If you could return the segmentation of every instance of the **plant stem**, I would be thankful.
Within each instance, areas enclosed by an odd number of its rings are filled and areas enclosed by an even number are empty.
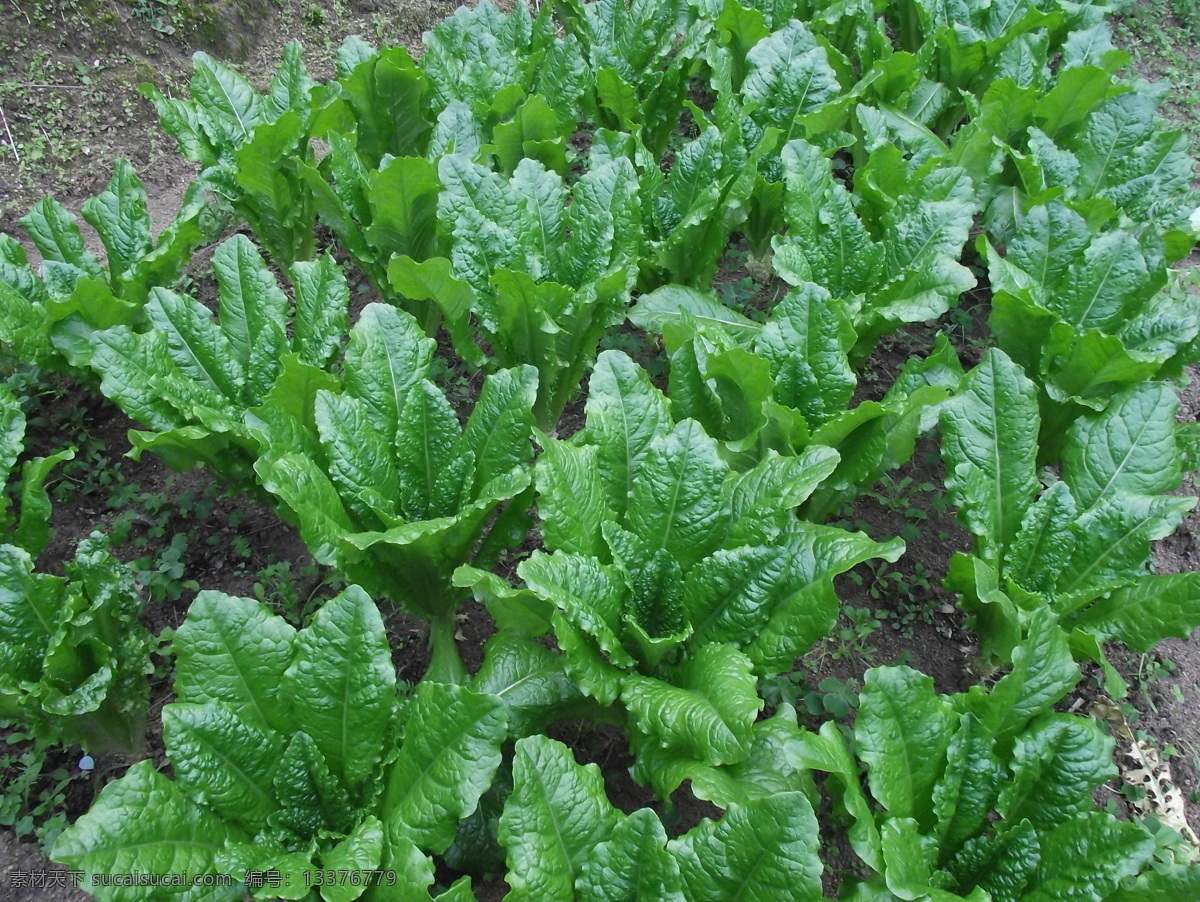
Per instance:
[[[424,679],[433,682],[457,684],[461,685],[467,683],[468,675],[460,657],[455,640],[456,620],[452,611],[430,621],[430,630],[429,645],[431,652],[431,660]]]

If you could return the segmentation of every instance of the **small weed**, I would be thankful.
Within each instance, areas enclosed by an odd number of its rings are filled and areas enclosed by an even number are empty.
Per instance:
[[[74,781],[89,778],[90,772],[59,765],[52,758],[53,747],[41,743],[19,730],[18,725],[0,720],[0,730],[6,733],[4,740],[6,747],[0,750],[0,826],[10,829],[19,838],[35,834],[45,848],[49,848],[57,836],[69,823],[64,807],[68,787]]]
[[[769,705],[776,706],[786,704],[802,709],[812,716],[823,718],[831,717],[836,720],[846,720],[859,705],[858,689],[852,682],[830,677],[823,679],[814,687],[802,671],[794,671],[787,674],[781,674],[760,683],[760,691]]]

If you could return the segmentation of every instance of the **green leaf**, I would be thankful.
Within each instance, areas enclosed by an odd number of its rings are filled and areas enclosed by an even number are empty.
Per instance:
[[[914,819],[890,817],[884,821],[881,831],[882,849],[885,865],[884,876],[888,889],[902,900],[914,900],[926,898],[931,889],[937,846],[936,839],[921,834]]]
[[[340,874],[369,873],[381,867],[381,861],[384,845],[384,829],[380,820],[372,815],[368,815],[357,824],[353,831],[322,856],[322,869]],[[357,882],[352,878],[344,883],[339,880],[322,887],[321,895],[325,902],[351,902],[365,893],[366,887],[361,879]]]
[[[295,290],[294,346],[302,362],[318,368],[326,366],[337,351],[347,330],[350,298],[349,288],[341,269],[329,255],[323,255],[315,261],[303,261],[293,264],[289,271]]]
[[[284,674],[292,662],[296,630],[281,617],[270,614],[266,608],[251,599],[238,598],[211,591],[198,593],[174,639],[176,662],[175,696],[178,702],[202,704],[217,702],[229,706],[236,715],[260,730],[269,729],[290,733],[289,699],[280,693]]]
[[[331,564],[339,560],[341,541],[348,534],[356,531],[332,482],[309,457],[299,454],[273,454],[258,459],[253,466],[264,490],[276,496],[291,513],[291,518],[299,526],[304,543],[319,562]]]
[[[216,873],[214,859],[228,841],[245,841],[244,834],[186,798],[175,785],[154,770],[151,761],[141,761],[129,769],[124,777],[107,785],[89,811],[57,838],[54,849],[55,859],[83,872],[85,885],[92,886],[92,875],[141,873],[146,874],[179,874],[184,878],[184,887],[160,889],[161,898],[214,902],[239,899],[244,892],[241,886],[211,888],[199,896],[190,884],[192,878]],[[107,902],[123,902],[148,898],[143,887],[97,887],[96,897]]]
[[[209,702],[202,704],[174,703],[163,708],[163,735],[177,786],[194,800],[207,806],[251,833],[255,833],[265,826],[268,816],[278,807],[271,788],[276,768],[283,750],[279,735],[261,729],[244,720],[229,706],[220,702]]]
[[[463,433],[463,446],[475,455],[475,494],[493,479],[529,462],[532,453],[529,440],[533,429],[533,407],[538,388],[537,372],[531,365],[501,370],[488,377],[478,402],[473,410]]]
[[[681,285],[668,284],[639,297],[629,312],[630,322],[647,332],[664,333],[669,324],[685,324],[703,331],[710,329],[729,334],[739,341],[749,339],[759,333],[761,326],[720,302],[714,294]]]
[[[615,666],[631,667],[635,662],[622,647],[617,634],[621,615],[629,590],[618,568],[604,565],[594,558],[562,552],[547,555],[536,552],[519,566],[518,573],[534,593],[554,605],[570,623],[595,640]]]
[[[841,183],[833,178],[830,164],[817,147],[796,139],[785,146],[782,153],[785,191],[783,201],[784,217],[788,224],[788,233],[771,241],[776,254],[776,267],[785,280],[798,285],[811,281],[826,289],[836,298],[868,292],[876,287],[882,273],[884,248],[874,241],[856,214],[850,195]]]
[[[576,882],[599,843],[609,840],[622,817],[605,796],[603,775],[597,765],[577,766],[569,749],[559,743],[541,735],[518,740],[513,766],[514,788],[500,819],[499,840],[507,851],[509,898],[514,902],[521,900],[574,899]]]
[[[985,559],[996,561],[1013,540],[1037,490],[1036,466],[1039,417],[1034,386],[1001,350],[990,348],[979,365],[968,374],[960,394],[942,404],[943,456],[947,464],[947,494],[960,510],[960,516],[978,539]]]
[[[752,640],[758,633],[762,622],[784,581],[784,575],[789,564],[787,550],[778,546],[756,547],[744,546],[739,548],[718,550],[698,563],[688,574],[682,590],[688,621],[693,625],[693,635],[696,641],[720,641],[740,645]]]
[[[667,850],[667,835],[657,815],[650,808],[641,808],[615,826],[609,839],[599,843],[583,863],[580,875],[576,882],[576,898],[581,902],[684,902],[678,861]]]
[[[38,201],[20,221],[45,261],[65,264],[97,279],[104,279],[104,272],[99,262],[91,252],[87,250],[75,219],[61,204],[52,198],[47,197]]]
[[[750,661],[745,655],[728,645],[711,643],[698,647],[681,665],[661,671],[662,680],[629,673],[625,678],[620,697],[643,731],[652,733],[664,744],[686,750],[699,759],[715,765],[734,763],[747,758],[751,744],[751,729],[762,704],[757,695],[757,684]]]
[[[1149,652],[1163,639],[1171,636],[1185,638],[1200,624],[1200,573],[1190,572],[1181,574],[1141,576],[1134,585],[1117,589],[1104,595],[1095,603],[1071,616],[1069,621],[1073,627],[1085,629],[1103,639],[1117,638],[1136,652]]]
[[[1014,541],[1007,552],[1003,568],[1006,575],[1019,585],[1029,591],[1051,592],[1075,549],[1076,541],[1070,527],[1077,517],[1075,500],[1066,482],[1059,481],[1053,484],[1028,510]]]
[[[383,623],[373,600],[360,588],[352,586],[324,605],[306,628],[296,634],[293,644],[295,656],[278,689],[292,706],[292,722],[311,737],[333,770],[352,792],[377,771],[383,755],[384,738],[390,727],[395,704],[395,672]]]
[[[771,318],[755,342],[755,350],[769,361],[775,383],[775,400],[799,410],[814,429],[845,410],[853,395],[857,382],[846,355],[856,338],[843,306],[833,302],[828,292],[814,283],[805,283],[788,294],[773,311]]]
[[[819,45],[810,30],[799,21],[793,19],[773,34],[759,41],[746,56],[746,73],[742,88],[742,95],[746,102],[756,105],[751,115],[762,127],[777,126],[783,134],[781,143],[786,144],[794,135],[797,117],[811,112],[841,91],[836,75],[829,63],[826,49]]]
[[[606,351],[599,356],[589,382],[589,392],[586,408],[587,421],[586,438],[598,447],[597,468],[613,511],[622,512],[626,510],[653,439],[666,432],[671,422],[667,401],[652,384],[644,370],[619,351]]]
[[[946,770],[933,789],[933,802],[937,823],[937,838],[940,844],[939,857],[944,860],[964,843],[984,830],[1000,789],[1004,770],[994,748],[994,737],[991,730],[971,714],[963,714],[947,749]]]
[[[1098,812],[1089,812],[1066,821],[1041,839],[1041,859],[1022,899],[1028,902],[1065,902],[1072,899],[1109,898],[1123,879],[1137,874],[1149,859],[1154,847],[1154,840],[1142,825],[1134,822],[1122,821]]]
[[[599,557],[603,555],[604,544],[601,534],[601,524],[611,516],[605,502],[604,491],[598,471],[599,448],[592,445],[574,445],[559,441],[549,441],[545,446],[536,466],[538,509],[544,543],[547,549]]]
[[[400,502],[407,519],[414,521],[452,515],[458,508],[462,475],[451,466],[464,459],[458,454],[462,435],[458,419],[446,398],[432,382],[422,380],[413,386],[404,402],[397,427],[394,449],[401,490]],[[459,484],[448,494],[439,483],[444,475],[452,475],[459,474]]]
[[[507,715],[509,737],[519,738],[528,735],[553,716],[556,707],[580,698],[580,693],[565,671],[563,658],[535,641],[507,633],[501,632],[488,641],[484,649],[484,660],[472,684],[476,691],[500,698],[504,703]]]
[[[678,857],[685,897],[696,902],[717,902],[738,898],[750,902],[767,902],[785,897],[802,902],[816,902],[822,898],[818,827],[811,805],[803,793],[789,792],[730,807],[720,822],[704,821],[682,838],[669,842],[668,849]]]
[[[457,821],[473,813],[480,798],[489,785],[501,759],[500,746],[508,734],[504,702],[499,698],[449,684],[421,683],[408,709],[405,740],[390,773],[381,809],[391,832],[407,837],[421,848],[441,854],[453,843]]]
[[[996,808],[1004,819],[1016,823],[1026,818],[1041,831],[1048,830],[1093,806],[1091,791],[1116,774],[1116,769],[1112,762],[1113,741],[1102,733],[1096,722],[1088,718],[1057,714],[1044,714],[1016,739],[1011,767],[1012,779],[1001,792]]]
[[[314,407],[314,420],[319,432],[327,464],[326,470],[340,496],[361,521],[366,524],[390,526],[397,511],[397,502],[400,497],[400,481],[394,461],[390,438],[380,434],[373,424],[367,404],[354,397],[322,390],[317,392]]]
[[[46,457],[34,458],[25,462],[21,469],[20,515],[15,528],[10,537],[12,542],[36,558],[43,552],[51,536],[51,521],[52,507],[45,485],[45,481],[53,469],[60,463],[74,459],[74,450],[68,449]],[[0,504],[0,525],[4,520],[4,505]]]
[[[1007,747],[1033,718],[1052,709],[1081,679],[1079,667],[1074,663],[1065,633],[1052,614],[1042,608],[1029,616],[1026,625],[1027,636],[1012,652],[1012,670],[998,681],[985,695],[980,688],[973,688],[965,698],[967,707],[979,718],[986,733]]]
[[[437,200],[440,187],[435,167],[421,157],[396,157],[376,171],[368,171],[366,195],[371,211],[370,225],[364,230],[365,238],[385,262],[394,254],[404,255],[416,260],[422,260],[435,254],[437,249]]]
[[[289,110],[304,116],[308,113],[312,94],[317,82],[310,78],[302,60],[303,47],[299,42],[291,41],[284,47],[281,64],[272,77],[267,96],[267,103],[272,117],[277,118]]]
[[[278,372],[278,359],[286,344],[285,319],[287,299],[254,245],[244,235],[236,235],[219,246],[213,257],[213,266],[218,282],[218,301],[220,326],[233,349],[233,356],[247,376],[247,383],[258,398],[266,393]]]
[[[644,460],[633,483],[629,509],[629,524],[647,543],[651,550],[663,549],[685,567],[693,564],[716,548],[723,539],[727,525],[721,514],[721,487],[727,468],[719,458],[716,442],[705,434],[699,424],[692,420],[681,421],[669,434],[656,436],[650,443]]]
[[[394,436],[406,400],[413,386],[426,377],[436,342],[425,337],[420,327],[412,317],[386,304],[372,304],[365,307],[351,332],[345,355],[345,384],[347,393],[366,402],[372,412],[375,425],[383,436]]]
[[[932,679],[905,667],[878,667],[866,672],[855,732],[859,755],[868,767],[869,784],[873,795],[893,817],[914,817],[925,831],[933,819],[932,790],[943,769],[953,727],[953,718],[946,698],[934,694]]]
[[[263,100],[243,78],[201,50],[193,55],[194,73],[191,84],[193,98],[201,111],[201,123],[213,144],[237,147],[249,139],[255,127],[264,120]]]
[[[1111,332],[1119,327],[1145,295],[1150,279],[1142,251],[1132,236],[1123,231],[1114,231],[1094,239],[1084,251],[1083,258],[1072,265],[1062,292],[1048,296],[1049,305],[1071,323],[1081,329],[1096,328]]]
[[[95,228],[105,246],[112,280],[131,271],[137,262],[149,254],[152,246],[149,217],[146,206],[146,194],[144,186],[127,160],[119,159],[114,162],[114,173],[105,191],[85,202],[81,211],[84,219]]]
[[[1133,387],[1116,397],[1101,416],[1081,417],[1070,428],[1063,452],[1064,479],[1070,486],[1082,514],[1093,510],[1117,494],[1128,493],[1152,496],[1176,489],[1181,479],[1180,461],[1175,440],[1175,412],[1179,405],[1176,395],[1167,385],[1159,383]]]
[[[154,288],[145,312],[154,328],[165,337],[171,358],[181,374],[207,389],[226,402],[235,403],[240,400],[245,379],[245,370],[234,355],[232,345],[222,330],[213,323],[209,310],[197,301],[162,288]]]
[[[278,764],[274,780],[274,792],[280,808],[269,817],[269,825],[307,840],[324,830],[345,834],[352,830],[356,808],[347,789],[334,773],[311,737],[302,731],[294,733]]]
[[[803,731],[788,747],[788,761],[795,768],[805,770],[819,770],[830,774],[840,785],[840,802],[854,822],[849,828],[848,835],[852,847],[862,860],[877,871],[883,868],[881,841],[873,810],[861,785],[857,759],[851,754],[846,738],[837,725],[830,720],[822,725],[819,735]]]

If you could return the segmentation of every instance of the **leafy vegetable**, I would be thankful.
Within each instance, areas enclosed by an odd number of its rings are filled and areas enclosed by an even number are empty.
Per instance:
[[[200,184],[225,200],[246,223],[281,266],[312,258],[315,251],[315,204],[302,174],[302,165],[312,161],[311,137],[321,132],[316,119],[323,106],[322,90],[310,77],[301,58],[301,46],[294,42],[285,46],[282,63],[265,94],[258,93],[242,76],[202,51],[193,55],[194,73],[191,82],[192,100],[165,97],[151,84],[142,84],[142,93],[156,105],[162,126],[175,137],[184,156],[202,165]]]
[[[88,250],[75,218],[54,198],[43,198],[20,220],[42,257],[40,277],[27,262],[25,249],[10,235],[0,235],[0,343],[7,344],[18,359],[52,370],[86,369],[90,356],[89,335],[119,324],[139,325],[145,322],[144,307],[152,288],[173,285],[203,236],[199,218],[204,204],[201,187],[190,184],[175,219],[154,239],[144,186],[127,160],[117,159],[107,190],[83,204],[82,215],[100,236],[107,252],[107,269]]]
[[[101,377],[101,390],[130,416],[149,428],[129,435],[136,455],[150,448],[174,468],[183,470],[202,463],[242,489],[254,490],[253,464],[260,446],[243,419],[250,408],[265,408],[261,418],[288,424],[293,413],[303,422],[311,419],[311,398],[316,389],[334,380],[323,369],[335,356],[346,328],[349,293],[342,272],[330,258],[294,265],[290,271],[295,297],[291,303],[252,243],[240,234],[223,243],[214,254],[213,265],[217,275],[219,324],[214,323],[209,309],[193,298],[160,288],[154,290],[145,312],[153,329],[141,332],[123,325],[92,334],[92,367]]]
[[[1036,610],[1052,610],[1073,640],[1077,654],[1104,660],[1097,642],[1114,637],[1143,652],[1168,635],[1185,635],[1200,624],[1200,596],[1194,574],[1152,575],[1146,569],[1153,541],[1171,533],[1197,499],[1167,495],[1180,486],[1181,473],[1174,415],[1178,401],[1165,385],[1146,382],[1118,394],[1104,411],[1081,416],[1068,431],[1063,443],[1061,477],[1040,492],[1035,468],[1039,420],[1034,386],[1003,352],[992,348],[964,381],[962,393],[942,407],[948,494],[977,540],[973,554],[953,558],[947,584],[963,593],[964,603],[982,629],[985,649],[1005,659],[1020,638],[1022,625]]]
[[[605,351],[591,377],[587,427],[577,442],[550,441],[538,464],[537,479],[544,541],[553,554],[537,552],[517,569],[532,593],[554,607],[552,622],[570,674],[582,692],[606,706],[620,698],[637,730],[681,756],[717,765],[738,763],[750,754],[758,702],[754,674],[778,673],[831,627],[838,614],[832,576],[872,556],[893,559],[903,550],[899,540],[880,545],[861,535],[795,521],[791,512],[836,465],[836,453],[818,446],[795,458],[770,457],[744,475],[735,473],[718,457],[716,444],[693,419],[673,424],[667,401],[626,356]]]
[[[139,619],[143,606],[128,569],[109,553],[106,539],[97,532],[81,542],[73,559],[66,560],[64,577],[37,571],[34,564],[50,537],[50,503],[43,483],[55,465],[74,456],[72,450],[26,461],[22,468],[19,515],[9,510],[5,485],[22,451],[26,422],[18,402],[6,388],[0,388],[0,489],[0,534],[8,541],[0,546],[0,718],[14,720],[44,742],[81,745],[90,752],[137,753],[143,746],[148,696],[151,638]]]
[[[608,326],[619,320],[633,283],[640,228],[636,175],[628,161],[617,159],[595,166],[568,192],[562,178],[535,161],[523,160],[509,180],[460,156],[446,156],[438,167],[443,188],[439,201],[439,218],[450,227],[451,254],[418,262],[404,255],[393,259],[388,273],[393,287],[407,298],[436,301],[444,314],[460,354],[470,360],[483,361],[467,327],[470,317],[491,350],[490,364],[501,367],[533,365],[538,370],[537,424],[551,431],[593,359],[599,339]]]
[[[847,313],[823,287],[810,282],[797,286],[773,309],[767,323],[761,326],[724,307],[713,296],[671,285],[639,298],[629,317],[647,331],[661,331],[671,362],[669,396],[674,417],[695,419],[721,443],[721,454],[738,469],[747,469],[773,452],[791,456],[810,446],[827,446],[839,451],[839,464],[804,505],[806,518],[819,523],[912,455],[917,436],[935,421],[937,406],[956,388],[962,372],[956,355],[943,336],[926,360],[911,359],[882,400],[847,409],[857,383],[847,355],[856,338]]]
[[[626,817],[605,796],[602,776],[596,765],[577,766],[566,746],[540,735],[520,740],[516,747],[513,790],[500,821],[500,838],[508,853],[508,900],[542,899],[581,900],[716,900],[736,897],[767,900],[785,891],[790,899],[821,900],[821,864],[817,856],[816,818],[806,794],[795,790],[731,805],[719,823],[705,820],[682,837],[669,841],[661,821],[651,809],[643,808]]]
[[[349,899],[426,898],[435,876],[427,852],[442,853],[451,842],[456,822],[473,810],[500,761],[499,745],[505,733],[505,712],[497,699],[452,685],[424,683],[401,705],[383,623],[375,605],[362,589],[353,586],[328,602],[300,632],[255,602],[206,591],[198,597],[174,640],[177,656],[176,701],[163,709],[164,739],[175,777],[170,781],[145,760],[105,789],[91,810],[56,840],[54,856],[87,874],[177,873],[189,878],[226,873],[243,882],[248,871],[280,871],[285,897],[306,898],[315,886],[327,902]],[[97,889],[98,899],[193,898],[192,888],[116,887]],[[350,884],[320,880],[320,870],[395,871],[395,885],[364,878]],[[211,888],[209,899],[241,899],[246,886]],[[280,894],[269,886],[252,891],[255,898],[274,898]]]
[[[538,374],[531,365],[498,371],[489,377],[464,429],[445,396],[429,379],[433,345],[411,317],[384,304],[366,306],[349,336],[341,380],[323,373],[309,378],[303,365],[284,370],[275,394],[248,414],[246,427],[261,444],[254,470],[285,516],[295,521],[316,559],[336,566],[351,579],[433,621],[434,670],[447,680],[463,678],[453,643],[453,612],[463,593],[451,586],[452,571],[464,563],[490,566],[500,551],[519,543],[529,526],[531,438]]]

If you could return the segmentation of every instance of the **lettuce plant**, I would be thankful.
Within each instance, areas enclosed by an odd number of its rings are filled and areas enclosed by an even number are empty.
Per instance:
[[[868,558],[897,559],[904,546],[897,540],[879,545],[863,535],[796,521],[792,511],[836,465],[836,452],[816,446],[797,458],[770,457],[744,475],[733,472],[719,457],[716,444],[694,420],[672,421],[668,403],[640,368],[619,352],[604,352],[591,376],[586,430],[573,442],[549,440],[536,468],[543,541],[552,553],[537,552],[517,568],[530,593],[550,606],[553,626],[569,673],[582,692],[607,706],[619,699],[629,714],[631,730],[683,756],[718,764],[738,763],[749,755],[759,702],[755,675],[779,673],[833,626],[839,610],[832,577]]]
[[[5,484],[22,449],[26,422],[17,401],[6,389],[0,388],[0,535],[5,540],[0,545],[0,718],[15,720],[43,742],[81,745],[89,752],[133,753],[143,748],[150,666],[151,637],[138,620],[143,606],[129,571],[108,550],[106,540],[97,532],[80,543],[74,558],[66,561],[64,577],[37,571],[34,564],[49,539],[50,504],[43,482],[56,464],[74,456],[71,450],[25,462],[21,472],[20,511],[16,515],[9,509]]]
[[[673,0],[627,3],[623,0],[568,1],[557,10],[564,27],[579,43],[589,68],[582,73],[585,90],[585,110],[599,127],[633,134],[655,159],[662,157],[672,136],[678,129],[691,77],[697,72],[703,47],[714,23],[698,13],[696,5]]]
[[[853,849],[873,873],[843,896],[855,900],[916,899],[1027,902],[1052,898],[1123,899],[1122,882],[1144,871],[1144,885],[1195,884],[1195,870],[1170,862],[1171,852],[1158,849],[1155,836],[1141,822],[1120,820],[1094,808],[1093,791],[1117,773],[1112,761],[1113,742],[1092,718],[1053,712],[1052,707],[1081,677],[1052,615],[1043,611],[1032,617],[1028,639],[1015,652],[1013,669],[990,689],[979,686],[953,697],[935,694],[932,679],[905,667],[879,667],[867,672],[854,731],[855,754],[866,766],[868,795],[843,736],[832,724],[792,740],[792,766],[828,772],[853,823],[848,834]]]
[[[435,335],[442,314],[438,307],[426,301],[413,301],[394,289],[387,275],[392,256],[400,255],[420,263],[440,253],[437,213],[440,186],[435,165],[421,156],[387,157],[375,168],[368,167],[353,141],[334,132],[329,137],[330,150],[323,162],[333,176],[332,186],[315,166],[303,168],[323,222],[329,226],[361,270],[371,279],[382,298],[416,316],[430,336]]]
[[[19,360],[52,370],[86,369],[90,355],[89,335],[119,324],[139,326],[145,322],[144,308],[152,288],[173,285],[203,236],[199,218],[204,204],[202,188],[190,184],[175,219],[154,239],[145,187],[127,160],[117,159],[112,177],[104,192],[84,202],[81,214],[100,236],[106,251],[107,269],[87,248],[75,217],[53,198],[43,198],[20,221],[42,257],[39,276],[28,263],[23,247],[10,235],[0,235],[0,343],[7,344]]]
[[[1179,402],[1167,385],[1145,382],[1117,394],[1104,411],[1081,416],[1068,429],[1061,448],[1061,472],[1043,489],[1037,472],[1039,420],[1035,386],[1003,352],[992,348],[966,377],[960,394],[943,405],[941,413],[948,496],[958,506],[960,519],[977,538],[970,555],[957,554],[952,560],[947,585],[963,594],[963,605],[973,616],[987,653],[1006,660],[1020,640],[1022,625],[1035,612],[1050,610],[1070,637],[1076,654],[1106,663],[1098,643],[1117,638],[1136,651],[1148,651],[1164,636],[1185,636],[1200,623],[1200,573],[1160,575],[1147,572],[1153,541],[1170,535],[1197,499],[1170,495],[1182,482],[1175,414]]]
[[[0,639],[4,650],[0,658],[0,718],[16,720],[42,741],[81,746],[89,753],[137,754],[144,748],[153,640],[139,620],[144,605],[129,570],[109,552],[106,538],[96,532],[79,544],[73,559],[66,561],[64,577],[36,571],[32,553],[15,545],[0,544]]]
[[[201,166],[200,184],[225,200],[247,224],[281,267],[312,258],[315,252],[314,222],[317,210],[300,168],[313,159],[310,137],[324,133],[318,121],[325,104],[324,90],[308,74],[301,57],[301,45],[293,42],[285,46],[282,63],[265,94],[257,92],[243,77],[202,51],[193,55],[192,100],[164,97],[152,84],[141,85],[142,93],[155,103],[163,129],[175,137],[184,156]]]
[[[331,127],[354,136],[354,141],[368,169],[382,168],[388,157],[425,156],[433,161],[449,152],[495,159],[503,172],[510,175],[521,158],[536,159],[565,175],[567,141],[580,118],[580,104],[587,85],[587,70],[576,38],[556,36],[551,7],[543,7],[535,18],[524,1],[515,5],[511,13],[503,13],[493,4],[485,0],[473,7],[461,7],[423,36],[427,49],[418,67],[403,47],[374,49],[357,38],[348,38],[339,51],[336,97],[324,117]]]
[[[242,883],[207,888],[206,900],[243,899],[249,871],[278,871],[282,886],[252,889],[255,899],[428,899],[435,879],[432,854],[444,853],[454,839],[457,821],[472,812],[500,762],[500,744],[505,734],[505,711],[498,699],[453,685],[425,683],[401,701],[383,622],[373,601],[354,585],[324,605],[306,628],[298,631],[254,601],[206,591],[197,597],[175,637],[177,700],[163,709],[164,741],[174,780],[158,772],[151,761],[142,761],[104,789],[90,811],[60,835],[52,851],[56,859],[91,875],[137,872],[183,874],[189,879],[226,873]],[[113,886],[95,890],[101,900],[196,899],[191,885],[170,888]],[[472,899],[467,878],[437,897],[447,901]],[[351,870],[354,880],[322,880],[322,871]],[[360,872],[394,871],[395,875],[374,879]]]
[[[252,242],[238,234],[220,246],[212,258],[217,278],[219,323],[214,323],[210,310],[193,298],[160,288],[153,290],[145,314],[152,328],[143,332],[124,325],[91,334],[92,367],[101,377],[101,391],[147,429],[130,432],[135,455],[149,448],[180,471],[201,462],[229,482],[246,490],[254,490],[253,464],[259,445],[245,424],[245,411],[264,405],[271,409],[262,415],[269,420],[273,410],[303,403],[327,375],[322,370],[335,356],[345,333],[349,293],[343,274],[331,258],[294,264],[290,271],[295,297],[290,302]]]
[[[499,822],[499,840],[507,851],[509,902],[550,899],[566,902],[623,902],[642,898],[667,902],[717,902],[731,898],[821,900],[817,818],[807,795],[780,773],[774,793],[730,804],[720,821],[705,820],[681,837],[670,840],[657,813],[646,807],[625,816],[605,796],[603,775],[595,764],[577,765],[567,747],[545,736],[534,736],[517,741],[513,771],[514,787]]]
[[[1031,208],[1009,240],[1003,257],[989,244],[984,244],[993,292],[993,309],[989,322],[998,346],[1011,356],[1040,387],[1039,400],[1048,438],[1060,434],[1073,417],[1089,410],[1101,410],[1121,391],[1151,379],[1177,377],[1186,365],[1200,358],[1200,298],[1188,293],[1164,291],[1171,276],[1164,247],[1153,231],[1137,236],[1121,228],[1093,233],[1082,215],[1059,200]]]
[[[522,160],[509,180],[459,155],[444,156],[439,167],[442,186],[438,216],[450,234],[450,257],[433,257],[420,263],[403,256],[394,258],[388,271],[393,287],[407,298],[435,301],[444,314],[460,355],[478,362],[485,361],[471,337],[470,318],[490,350],[490,365],[508,368],[529,363],[539,371],[535,419],[540,428],[551,431],[593,360],[602,332],[620,319],[634,281],[641,234],[635,171],[627,160],[615,158],[594,166],[568,191],[561,177],[533,160]]]
[[[385,304],[367,306],[349,336],[341,380],[327,374],[303,382],[303,371],[280,378],[278,399],[249,412],[248,426],[262,445],[254,470],[285,516],[295,521],[316,559],[337,567],[352,580],[432,621],[433,672],[449,681],[465,677],[454,644],[454,610],[463,593],[450,584],[454,569],[469,562],[491,567],[500,551],[520,543],[529,526],[531,439],[538,374],[531,365],[498,371],[489,377],[464,429],[443,393],[429,379],[434,344],[411,317]]]
[[[765,324],[757,324],[723,305],[713,296],[676,286],[667,286],[638,299],[629,317],[638,327],[663,334],[671,365],[668,396],[675,419],[694,418],[720,443],[722,456],[738,469],[747,469],[771,454],[793,455],[812,445],[837,449],[839,464],[803,506],[804,517],[820,523],[912,455],[917,436],[936,422],[937,405],[955,390],[963,373],[956,354],[943,336],[927,359],[911,359],[882,399],[848,408],[858,382],[847,357],[856,340],[847,311],[816,283],[802,283],[780,301]]]
[[[963,168],[938,165],[910,175],[891,153],[874,154],[863,171],[856,173],[854,196],[833,175],[831,164],[815,146],[803,141],[792,141],[783,150],[784,193],[783,209],[788,231],[773,240],[775,270],[789,283],[816,282],[846,307],[856,338],[849,355],[854,362],[865,360],[881,335],[903,324],[937,319],[964,292],[975,286],[975,277],[959,262],[975,213],[973,186]],[[860,214],[855,205],[856,194],[865,213]]]

